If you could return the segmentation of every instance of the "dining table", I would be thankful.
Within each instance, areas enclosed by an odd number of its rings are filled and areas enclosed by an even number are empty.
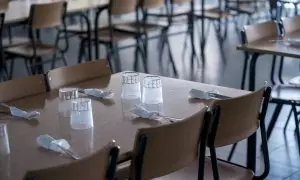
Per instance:
[[[57,139],[64,139],[68,141],[72,150],[83,158],[91,155],[99,150],[113,140],[116,140],[116,145],[120,146],[120,158],[123,159],[132,151],[136,135],[137,129],[161,125],[163,123],[154,120],[138,118],[133,115],[128,115],[127,109],[133,101],[121,98],[121,94],[122,88],[121,83],[122,73],[119,73],[89,80],[68,86],[78,88],[96,88],[109,90],[115,94],[109,99],[92,99],[92,106],[94,126],[88,129],[73,129],[70,124],[70,118],[59,113],[59,94],[58,90],[38,94],[11,101],[6,103],[27,111],[34,110],[39,111],[40,115],[36,119],[28,120],[13,117],[6,113],[0,113],[0,123],[6,124],[7,128],[8,144],[10,151],[8,155],[0,155],[0,180],[20,180],[25,175],[27,171],[58,166],[74,162],[71,158],[62,154],[50,151],[43,148],[38,145],[36,140],[38,136],[47,134]],[[197,100],[189,98],[189,91],[192,89],[199,89],[205,91],[215,91],[229,97],[236,97],[246,95],[250,91],[241,90],[189,81],[165,77],[161,77],[162,81],[163,98],[162,111],[164,115],[180,119],[184,119],[194,114],[203,108],[210,105],[211,100]],[[147,74],[140,74],[141,78]],[[163,122],[167,124],[172,122]]]

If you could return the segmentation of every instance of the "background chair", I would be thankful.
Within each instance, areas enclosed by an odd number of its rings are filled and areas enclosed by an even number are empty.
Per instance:
[[[267,87],[247,95],[236,98],[233,98],[225,100],[216,100],[213,106],[221,108],[219,112],[215,112],[217,117],[213,123],[208,140],[208,146],[210,150],[211,158],[206,160],[206,168],[212,167],[212,172],[205,175],[205,179],[210,179],[213,177],[216,179],[265,179],[269,173],[270,167],[269,156],[267,144],[267,139],[265,125],[265,117],[267,110],[271,92],[271,88]],[[261,131],[262,147],[265,168],[262,174],[258,177],[255,176],[255,169],[248,169],[239,165],[221,160],[218,160],[216,155],[215,148],[227,146],[248,138],[256,132],[259,127]],[[254,155],[250,163],[255,164],[256,160],[256,156]],[[254,154],[253,152],[247,152]],[[254,151],[256,150],[255,145]]]
[[[45,82],[44,77],[43,75],[36,75],[34,76],[30,76],[26,77],[8,81],[0,83],[0,102],[5,102],[22,98],[28,96],[35,95],[41,93],[46,92]]]
[[[128,32],[119,30],[115,28],[115,24],[113,22],[113,16],[118,16],[137,12],[136,11],[137,5],[137,0],[121,0],[123,1],[115,0],[110,0],[107,8],[108,12],[108,26],[100,29],[98,31],[94,31],[94,35],[92,37],[92,41],[95,42],[95,49],[96,59],[100,58],[100,53],[99,44],[104,45],[106,49],[106,56],[111,68],[112,72],[118,72],[122,70],[120,57],[119,50],[125,48],[132,46],[127,46],[119,47],[119,43],[126,40],[131,39],[136,39],[135,48],[135,54],[141,54],[142,58],[144,53],[140,43],[133,33]],[[78,63],[82,62],[82,58],[86,52],[84,46],[85,48],[87,41],[88,43],[88,38],[86,34],[80,36],[81,40],[80,45],[80,49],[78,57]],[[102,8],[96,12],[95,18],[95,22],[94,27],[99,27],[99,19],[102,13],[106,9]]]
[[[50,70],[47,74],[47,79],[49,86],[50,90],[53,90],[58,89],[62,87],[70,85],[84,81],[92,79],[106,76],[110,76],[111,74],[109,67],[106,60],[98,60],[96,61],[88,62],[77,65],[67,67],[63,67],[52,70]]]
[[[190,165],[199,158],[199,170],[198,179],[203,179],[204,162],[206,138],[208,131],[210,119],[210,116],[207,112],[207,108],[204,109],[192,116],[184,120],[171,124],[156,127],[140,129],[137,133],[130,166],[126,166],[122,168],[118,168],[117,175],[118,180],[127,178],[136,180],[157,178],[171,173]],[[180,179],[188,179],[185,177],[180,175]],[[193,175],[197,177],[197,173]]]
[[[108,146],[109,147],[105,147],[93,155],[66,165],[63,165],[58,167],[29,171],[25,176],[24,180],[45,180],[62,179],[83,180],[87,179],[92,180],[114,180],[116,165],[119,152],[119,147],[113,146],[112,147]]]
[[[165,0],[140,0],[138,6],[139,11],[136,12],[136,20],[135,22],[120,24],[116,25],[116,29],[133,33],[137,36],[138,39],[141,40],[142,45],[145,59],[143,63],[145,71],[148,72],[148,46],[149,48],[148,41],[151,33],[156,32],[160,32],[159,36],[160,40],[158,44],[159,50],[159,55],[160,67],[162,67],[162,62],[163,50],[167,44],[169,59],[172,65],[172,69],[175,75],[177,75],[177,71],[174,60],[172,55],[170,43],[168,39],[168,32],[170,25],[168,22],[164,23],[155,22],[153,21],[149,21],[148,16],[151,16],[151,12],[150,14],[149,11],[166,6]],[[138,58],[135,58],[134,69],[137,70],[138,66]]]
[[[66,7],[66,2],[52,2],[54,3],[40,4],[34,4],[31,6],[28,26],[29,26],[29,34],[30,42],[25,44],[6,48],[5,52],[11,59],[12,57],[11,63],[10,78],[13,74],[13,70],[14,58],[17,57],[24,58],[25,62],[25,66],[29,74],[43,73],[43,64],[51,61],[51,69],[55,68],[56,61],[58,60],[58,56],[63,61],[65,65],[67,65],[67,61],[63,51],[59,49],[58,45],[60,37],[58,32],[55,42],[55,45],[51,45],[42,43],[40,37],[40,30],[42,29],[59,27],[63,26],[65,29],[64,21],[63,19],[65,15]],[[46,55],[52,55],[51,60],[46,61],[42,62],[42,57]],[[67,38],[66,41],[67,44]]]

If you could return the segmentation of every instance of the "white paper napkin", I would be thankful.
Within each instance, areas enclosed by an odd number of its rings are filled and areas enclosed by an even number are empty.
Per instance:
[[[195,98],[207,100],[211,98],[210,97],[208,93],[207,92],[195,89],[191,89],[189,95],[190,93],[191,98]]]
[[[171,117],[165,116],[158,112],[149,111],[143,107],[142,106],[136,105],[134,109],[131,112],[139,117],[146,118],[146,119],[150,119],[158,121],[168,120],[166,121],[173,122],[179,121],[182,119],[179,119]]]
[[[227,99],[232,98],[221,94],[216,91],[208,91],[208,92],[196,89],[191,89],[189,93],[191,98],[195,98],[204,100],[217,99]]]
[[[104,99],[108,99],[113,98],[114,95],[115,94],[110,91],[103,90],[99,89],[91,88],[93,89],[84,89],[79,92],[85,93],[84,94],[95,98]]]
[[[0,103],[0,105],[5,107],[9,108],[11,115],[17,117],[26,118],[24,119],[30,120],[35,118],[40,115],[40,112],[36,111],[24,111],[16,107],[12,106],[10,106],[4,103]]]
[[[50,136],[51,135],[45,134],[47,135],[42,135],[37,137],[37,141],[38,145],[39,145],[44,148],[48,150],[50,150],[61,153],[65,153],[62,149],[62,148],[67,149],[71,148],[70,147],[70,145],[65,139],[61,139],[57,140]]]

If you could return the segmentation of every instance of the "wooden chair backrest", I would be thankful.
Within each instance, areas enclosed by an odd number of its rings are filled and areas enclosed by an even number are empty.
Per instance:
[[[140,172],[141,172],[141,179],[150,179],[163,176],[171,173],[186,166],[190,163],[195,161],[198,156],[200,137],[201,136],[205,126],[205,117],[207,112],[207,108],[205,108],[193,116],[179,122],[161,126],[141,129],[138,131],[135,142],[134,157],[132,161],[132,167],[131,176],[133,180],[139,179],[136,175],[138,168],[142,168]],[[142,167],[136,163],[138,156],[136,155],[140,153],[140,148],[139,144],[142,137],[146,137],[147,140],[143,157]]]
[[[245,139],[254,133],[258,129],[260,125],[259,121],[260,121],[259,117],[261,110],[261,106],[263,102],[264,97],[265,87],[259,90],[244,96],[239,97],[225,100],[217,100],[214,102],[214,106],[220,106],[220,111],[219,124],[217,128],[217,131],[215,139],[215,147],[220,147],[233,144],[240,141]]]
[[[27,180],[55,180],[53,179],[61,180],[65,179],[80,180],[112,180],[112,178],[107,178],[108,172],[110,169],[114,169],[116,165],[117,158],[118,154],[118,147],[104,147],[104,148],[94,154],[94,155],[75,161],[72,163],[51,168],[36,170],[27,172],[24,179]]]
[[[119,15],[131,13],[136,11],[136,7],[137,7],[138,0],[110,0],[110,7],[111,15]]]
[[[142,3],[142,6],[144,9],[157,8],[162,6],[165,5],[165,0],[140,0],[142,1],[141,5]]]
[[[44,75],[37,75],[33,76],[29,76],[12,80],[3,82],[0,83],[0,100],[1,102],[5,102],[23,98],[24,97],[34,95],[41,93],[46,92],[45,82],[44,77]]]
[[[246,37],[246,42],[249,43],[254,42],[261,39],[269,37],[275,36],[275,37],[279,35],[279,31],[277,23],[273,21],[269,21],[269,22],[260,23],[252,25],[246,26],[244,28],[245,33]]]
[[[291,33],[297,31],[299,31],[300,29],[300,16],[296,16],[292,17],[283,19],[282,23],[284,28],[285,33]]]
[[[98,61],[94,61],[80,64],[72,66],[67,67],[63,67],[55,69],[49,71],[47,76],[50,90],[58,89],[62,87],[70,85],[88,80],[92,79],[106,76],[111,75],[111,73],[106,61],[107,60],[96,60]]]
[[[8,7],[9,9],[9,4],[10,0],[0,0],[0,12],[3,12],[7,11]]]
[[[30,15],[29,20],[30,18],[30,24],[31,28],[37,29],[48,28],[53,28],[62,25],[63,21],[63,16],[65,12],[66,6],[65,1],[57,1],[55,2],[48,3],[42,4],[35,4],[31,5]]]

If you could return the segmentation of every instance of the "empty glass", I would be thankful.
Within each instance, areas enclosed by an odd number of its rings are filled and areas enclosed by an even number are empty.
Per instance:
[[[72,100],[74,100],[78,98],[79,97],[78,93],[78,89],[76,88],[63,88],[59,89],[59,112],[62,116],[69,117],[70,117],[71,104]]]
[[[143,80],[143,86],[142,101],[143,105],[150,105],[161,104],[163,103],[162,86],[162,82],[160,77],[158,76],[146,76]]]
[[[124,99],[139,99],[141,98],[141,94],[140,81],[139,73],[133,72],[127,71],[129,72],[125,72],[122,74],[121,85],[122,83],[122,88],[121,97]]]
[[[5,124],[1,124],[0,122],[0,156],[5,156],[10,154],[9,140],[8,138],[7,125]]]
[[[94,126],[93,121],[92,106],[91,99],[85,98],[78,98],[80,99],[73,100],[72,103],[71,114],[70,123],[72,128],[75,129],[86,129],[91,128]]]

